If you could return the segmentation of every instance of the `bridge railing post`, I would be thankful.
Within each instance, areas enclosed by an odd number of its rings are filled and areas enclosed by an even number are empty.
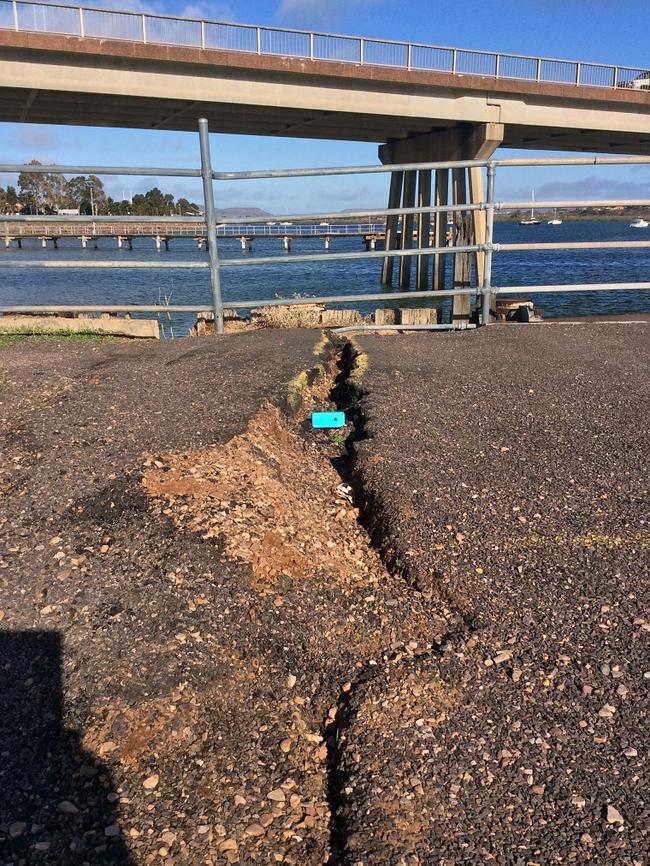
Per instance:
[[[141,24],[142,41],[145,45],[147,41],[146,22],[146,18],[145,14],[141,14]]]
[[[83,7],[79,7],[79,34],[82,39],[85,35],[85,32],[83,12]]]
[[[209,265],[215,327],[215,335],[223,335],[223,307],[221,293],[220,270],[217,241],[217,224],[215,207],[208,123],[207,118],[200,118],[198,123],[201,159],[201,173],[203,185],[205,219],[207,232],[206,233],[209,258]]]
[[[489,162],[487,170],[486,217],[486,246],[484,260],[484,275],[481,299],[482,306],[481,321],[483,325],[488,325],[490,321],[490,313],[492,301],[494,294],[492,290],[492,270],[495,200],[495,184],[496,166]]]
[[[19,31],[18,11],[17,4],[16,0],[13,0],[12,4],[13,20],[14,30]]]

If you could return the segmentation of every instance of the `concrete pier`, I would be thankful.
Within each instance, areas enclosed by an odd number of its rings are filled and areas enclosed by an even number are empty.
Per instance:
[[[283,239],[283,243],[285,252],[290,253],[291,251],[292,242],[292,238],[289,236],[284,236]]]
[[[240,238],[240,242],[241,250],[245,252],[251,252],[253,247],[252,238],[243,236]]]
[[[169,249],[169,240],[167,236],[155,235],[154,239],[156,251],[160,251],[163,245],[164,245],[166,251],[170,250]]]

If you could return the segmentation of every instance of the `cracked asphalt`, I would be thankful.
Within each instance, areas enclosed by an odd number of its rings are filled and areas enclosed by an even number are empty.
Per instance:
[[[514,866],[580,863],[646,866],[650,852],[647,759],[648,688],[650,684],[648,585],[650,574],[649,480],[650,324],[498,326],[472,333],[356,338],[369,360],[361,406],[368,438],[357,444],[356,479],[366,498],[366,515],[387,556],[415,592],[450,610],[449,639],[441,653],[415,660],[406,671],[388,665],[364,687],[356,690],[350,710],[341,770],[347,781],[339,812],[346,836],[347,864],[444,865],[493,863]]]
[[[227,862],[341,866],[545,866],[549,864],[648,865],[647,718],[650,546],[648,519],[649,324],[499,326],[470,333],[358,338],[370,361],[363,379],[354,473],[364,520],[389,567],[385,571],[338,486],[345,463],[330,442],[261,408],[267,401],[282,402],[289,380],[314,364],[315,333],[274,331],[176,343],[23,344],[0,350],[0,695],[0,864],[218,866]],[[327,381],[311,390],[315,407],[330,408]]]

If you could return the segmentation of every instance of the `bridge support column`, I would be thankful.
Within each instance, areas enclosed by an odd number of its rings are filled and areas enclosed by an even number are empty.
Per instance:
[[[331,238],[330,236],[325,236],[324,239],[324,247],[325,251],[329,251],[330,250]]]
[[[429,207],[431,203],[431,192],[432,174],[431,170],[420,170],[418,174],[418,188],[417,207]],[[417,248],[422,248],[430,246],[431,223],[431,213],[420,213],[417,218]],[[426,290],[428,286],[428,280],[430,257],[425,255],[417,256],[416,287],[418,291]]]
[[[198,249],[201,250],[207,249],[207,239],[202,237],[196,237],[195,239],[197,246]]]
[[[449,196],[449,169],[437,169],[435,183],[435,205],[442,207],[448,204]],[[433,270],[432,285],[433,291],[445,289],[445,281],[447,257],[443,254],[434,254],[433,259]],[[438,248],[444,247],[447,242],[447,211],[442,211],[434,214],[434,246]]]
[[[456,126],[435,132],[387,143],[379,147],[379,156],[383,164],[419,162],[487,160],[504,139],[504,124],[491,122],[482,124],[461,123]],[[480,168],[454,169],[452,174],[453,204],[477,203],[483,200],[483,182],[484,170]],[[452,243],[457,246],[468,245],[471,240],[480,245],[486,241],[486,224],[484,212],[474,210],[469,218],[465,212],[456,211]],[[448,203],[449,187],[449,169],[440,169],[436,171],[435,192],[435,204],[443,206]],[[461,325],[469,319],[470,311],[469,296],[457,296],[453,301],[452,320]],[[470,266],[459,253],[454,255],[454,284],[464,288],[469,279]],[[438,254],[434,259],[432,286],[433,290],[445,288],[446,257]],[[446,212],[441,212],[433,218],[435,247],[445,246],[446,226]],[[483,286],[485,259],[483,252],[473,256],[477,288]],[[418,206],[426,206],[427,191],[431,195],[427,179],[420,177]],[[391,194],[389,198],[389,208],[399,207],[399,195],[393,197],[394,185],[391,181]],[[393,269],[386,259],[382,271],[382,283],[391,284],[385,278]],[[426,221],[418,220],[418,241],[421,246]],[[418,289],[421,285],[421,275],[428,272],[425,266],[418,262]],[[403,196],[403,206],[408,207],[406,196]],[[387,224],[387,250],[389,241]]]
[[[86,249],[87,247],[88,237],[83,235],[80,238],[82,249]]]
[[[164,245],[166,251],[170,250],[169,249],[169,241],[168,237],[156,235],[154,239],[155,243],[156,250],[160,251],[163,245]]]
[[[414,208],[415,202],[417,175],[417,171],[406,171],[404,175],[404,182],[402,202],[404,208]],[[401,224],[401,241],[400,245],[402,250],[410,250],[413,246],[413,236],[414,218],[413,214],[403,214]],[[400,288],[408,288],[410,284],[410,280],[412,267],[412,256],[402,256],[400,260],[399,284]]]
[[[252,239],[248,237],[242,236],[240,239],[241,250],[247,252],[251,252],[253,247]]]
[[[8,236],[5,236],[4,240],[5,246],[5,248],[9,248],[14,240],[16,238]]]
[[[290,253],[291,251],[292,242],[292,238],[289,236],[284,236],[283,239],[283,243],[285,252]]]
[[[404,172],[398,171],[392,172],[391,176],[388,205],[389,209],[399,209],[404,181]],[[397,249],[399,215],[387,216],[385,239],[385,251]],[[394,256],[386,256],[383,260],[381,280],[383,285],[391,286],[394,266]]]

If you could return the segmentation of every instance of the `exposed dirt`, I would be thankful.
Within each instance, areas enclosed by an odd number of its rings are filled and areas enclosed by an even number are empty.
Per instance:
[[[132,407],[151,401],[141,365],[154,372],[156,360],[133,347],[54,353],[11,350],[16,363],[4,384],[6,476],[0,517],[7,544],[2,556],[2,641],[7,648],[1,719],[6,748],[0,767],[0,862],[49,863],[215,864],[229,862],[323,863],[337,860],[341,834],[337,818],[342,709],[354,688],[384,663],[431,651],[447,626],[428,599],[384,572],[330,463],[341,449],[283,417],[277,408],[254,406],[262,388],[277,392],[277,380],[287,383],[275,400],[293,405],[311,374],[294,375],[315,365],[312,336],[306,352],[302,335],[264,333],[184,352],[175,346],[164,373],[168,394],[155,398],[161,409],[154,424]],[[208,360],[219,384],[218,409],[205,389],[199,414],[189,383]],[[330,382],[313,385],[307,398],[327,408]],[[255,351],[271,371],[242,363]],[[277,353],[289,348],[287,364]]]

